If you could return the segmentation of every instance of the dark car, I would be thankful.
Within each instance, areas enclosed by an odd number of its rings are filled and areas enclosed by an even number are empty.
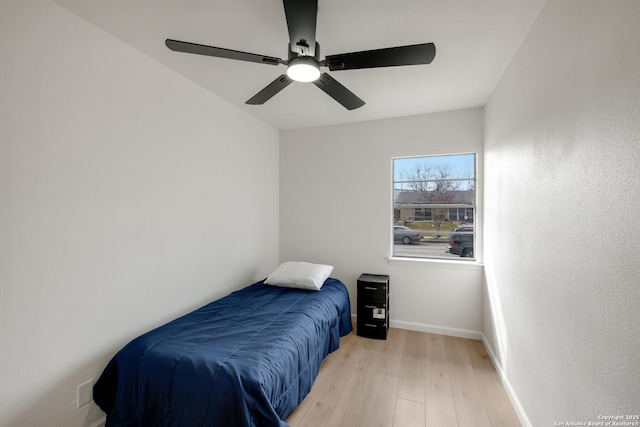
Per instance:
[[[463,257],[474,257],[474,226],[464,225],[456,228],[451,235],[448,247],[448,252]]]
[[[418,242],[420,239],[420,234],[416,232],[416,231],[404,226],[394,226],[394,242],[401,242],[404,244],[409,244],[414,242]]]

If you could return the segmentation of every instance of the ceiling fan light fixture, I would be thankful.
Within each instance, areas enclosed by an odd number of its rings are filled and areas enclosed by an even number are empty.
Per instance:
[[[310,57],[298,57],[290,60],[288,65],[287,72],[288,77],[296,81],[303,82],[311,82],[317,80],[320,76],[320,71],[316,61]]]
[[[433,61],[436,51],[434,43],[425,43],[329,55],[321,59],[320,45],[316,40],[316,26],[318,14],[318,0],[282,0],[289,37],[287,59],[176,40],[166,39],[165,44],[170,50],[180,52],[276,66],[281,65],[288,66],[286,74],[282,74],[245,103],[251,105],[261,105],[295,81],[312,83],[348,110],[352,110],[363,106],[366,103],[328,74],[319,72],[321,67],[333,71],[429,64]]]

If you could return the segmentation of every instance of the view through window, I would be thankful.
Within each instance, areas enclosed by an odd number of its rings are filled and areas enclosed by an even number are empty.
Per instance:
[[[393,257],[474,260],[475,229],[474,224],[476,206],[476,167],[475,154],[457,154],[452,155],[397,158],[393,159]]]

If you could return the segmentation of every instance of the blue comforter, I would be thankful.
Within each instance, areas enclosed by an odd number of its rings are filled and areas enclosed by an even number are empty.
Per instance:
[[[324,358],[339,347],[339,338],[352,330],[348,292],[342,282],[329,278],[319,291],[276,288],[258,282],[136,338],[113,357],[94,386],[94,400],[107,414],[107,426],[181,426],[186,427],[209,426],[288,426],[283,420],[296,408],[310,390]]]

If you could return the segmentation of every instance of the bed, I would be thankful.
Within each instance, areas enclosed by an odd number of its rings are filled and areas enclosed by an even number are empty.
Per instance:
[[[294,410],[309,392],[325,357],[339,348],[339,338],[352,331],[349,297],[345,285],[337,279],[327,278],[318,291],[270,286],[261,281],[235,292],[132,340],[110,360],[94,387],[94,400],[107,415],[106,426],[188,426],[288,426],[283,420]]]

